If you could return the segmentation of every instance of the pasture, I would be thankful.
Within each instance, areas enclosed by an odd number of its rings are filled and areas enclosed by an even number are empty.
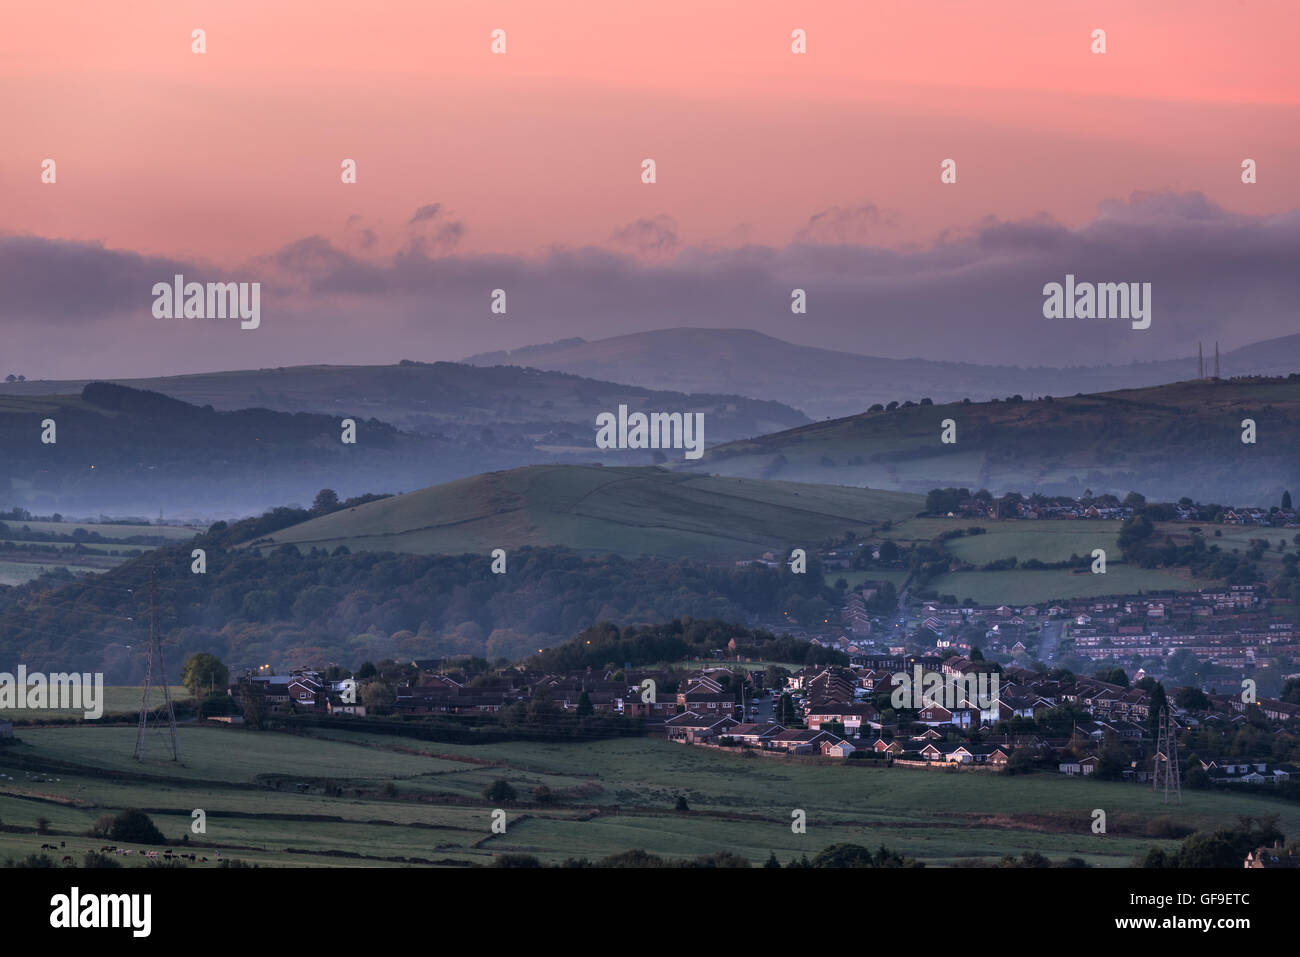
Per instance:
[[[215,853],[272,866],[489,864],[497,853],[527,853],[553,864],[573,856],[595,858],[637,847],[676,858],[730,850],[760,864],[774,851],[782,862],[839,841],[886,845],[938,867],[1034,850],[1056,860],[1075,855],[1096,866],[1123,867],[1152,844],[1172,847],[1177,841],[1152,836],[1166,823],[1199,828],[1234,822],[1238,814],[1279,813],[1286,834],[1300,833],[1300,806],[1254,797],[1188,791],[1181,809],[1165,808],[1151,791],[1138,785],[1069,779],[1054,773],[1009,777],[987,772],[865,767],[858,762],[753,757],[648,738],[557,744],[454,745],[325,728],[303,736],[206,726],[182,727],[183,768],[165,758],[159,741],[143,764],[131,758],[134,728],[84,726],[17,729],[22,742],[0,750],[0,857],[25,855],[53,839],[74,857],[107,842],[83,835],[98,816],[132,806],[146,809],[166,836],[205,853],[215,867]],[[483,798],[484,789],[500,778],[512,784],[518,800],[499,804]],[[1109,814],[1108,835],[1091,834],[1092,809],[1101,807]],[[506,812],[507,831],[493,835],[490,816],[497,806]],[[807,813],[807,833],[795,834],[789,826],[795,809]],[[195,808],[206,812],[206,835],[189,830]],[[535,801],[534,788],[545,785],[555,801]],[[38,817],[49,819],[49,835],[33,833]],[[687,798],[689,811],[674,810],[678,796]]]

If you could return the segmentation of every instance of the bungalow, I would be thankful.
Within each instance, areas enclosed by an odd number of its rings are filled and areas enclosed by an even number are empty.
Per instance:
[[[946,760],[946,754],[944,750],[933,742],[929,742],[915,753],[920,759],[930,761],[939,761]]]
[[[819,743],[819,747],[820,753],[829,757],[837,757],[848,758],[856,749],[852,744],[845,740],[832,736],[833,740],[825,740]]]
[[[1097,756],[1091,755],[1076,762],[1063,762],[1058,765],[1060,773],[1070,776],[1088,776],[1095,772],[1100,760]]]
[[[350,703],[345,703],[340,693],[332,692],[326,697],[326,710],[329,715],[347,715],[363,717],[367,714],[367,708],[357,700]]]
[[[824,731],[804,730],[786,730],[769,738],[770,747],[775,750],[781,750],[796,754],[803,754],[819,752],[823,742],[839,742],[843,739]]]
[[[972,764],[982,764],[1005,765],[1009,757],[1010,749],[999,746],[979,745],[961,745],[948,752],[946,760]]]
[[[753,723],[739,724],[729,729],[726,736],[755,747],[769,747],[771,738],[787,730],[783,726],[770,722],[765,723]]]
[[[740,723],[729,716],[713,714],[701,714],[691,711],[687,711],[665,721],[665,729],[669,740],[690,744],[703,743],[728,733]]]

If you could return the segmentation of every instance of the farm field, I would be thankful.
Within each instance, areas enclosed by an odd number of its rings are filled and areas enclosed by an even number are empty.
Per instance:
[[[1183,576],[1174,570],[1148,569],[1120,564],[1108,566],[1108,573],[1095,575],[1088,571],[1077,574],[1070,569],[1050,570],[1016,570],[992,572],[977,571],[948,573],[933,580],[930,586],[942,594],[954,594],[959,601],[969,597],[978,603],[1005,604],[1039,603],[1061,598],[1132,594],[1142,591],[1165,590],[1192,590],[1215,583]]]
[[[844,578],[850,588],[855,588],[861,585],[866,581],[889,581],[899,588],[906,580],[909,574],[903,569],[886,568],[882,569],[873,568],[868,570],[835,570],[829,569],[825,571],[825,578],[832,583],[840,578]]]
[[[1054,859],[1075,855],[1096,866],[1124,866],[1153,844],[1171,847],[1178,842],[1146,836],[1163,820],[1198,828],[1233,822],[1239,814],[1279,813],[1284,833],[1300,834],[1300,807],[1253,797],[1189,791],[1175,814],[1142,786],[1069,779],[1050,773],[1020,776],[753,758],[649,738],[556,744],[455,745],[324,728],[304,736],[203,726],[182,727],[183,768],[165,759],[160,742],[143,765],[132,760],[133,727],[18,728],[20,743],[0,751],[0,858],[26,855],[53,839],[64,842],[58,853],[75,857],[105,842],[83,834],[100,815],[131,806],[145,809],[170,839],[187,834],[194,808],[207,814],[207,834],[190,834],[190,850],[207,854],[213,867],[216,853],[264,865],[489,864],[497,853],[527,853],[553,864],[573,856],[599,857],[635,848],[677,858],[731,850],[759,865],[774,851],[782,862],[839,841],[889,846],[936,867],[1034,850]],[[506,805],[507,833],[489,831],[494,804],[481,795],[497,779],[509,780],[521,800]],[[1091,812],[1096,806],[1108,809],[1108,835],[1091,834]],[[807,834],[794,834],[789,825],[795,808],[807,812]],[[549,805],[532,802],[533,788],[543,784],[560,800]],[[49,836],[29,832],[40,816],[49,819]],[[678,796],[687,798],[690,811],[674,811]]]
[[[105,685],[104,690],[104,715],[138,713],[143,690],[143,686],[121,686]],[[0,708],[0,719],[14,720],[29,719],[45,716],[59,717],[80,716],[82,712],[62,709],[46,709],[36,713],[26,708],[18,709]],[[191,698],[189,690],[183,686],[171,686],[169,690],[174,702],[179,702]],[[151,706],[158,707],[163,701],[161,690],[155,687],[151,696]]]
[[[79,522],[71,520],[59,522],[26,521],[8,520],[7,524],[13,529],[28,527],[34,532],[57,534],[70,534],[77,528],[83,529],[88,533],[97,533],[109,540],[118,540],[136,536],[146,536],[162,538],[172,541],[185,541],[207,528],[190,526],[140,524],[106,524]]]
[[[169,544],[188,540],[204,529],[188,526],[80,523],[74,521],[56,522],[10,520],[0,523],[7,534],[0,534],[0,585],[19,585],[59,568],[66,568],[74,574],[100,573],[116,567],[134,555],[151,551],[157,544],[126,540],[141,537]],[[74,543],[65,541],[33,542],[30,534],[71,535],[78,531],[100,535],[105,540]],[[11,544],[41,547],[37,552],[3,548]]]
[[[1145,569],[1118,561],[1121,552],[1117,543],[1120,522],[1099,520],[1007,520],[918,517],[898,523],[883,534],[903,544],[929,542],[946,531],[982,527],[984,534],[960,536],[944,543],[953,555],[976,566],[1014,556],[1020,561],[1060,562],[1076,555],[1090,559],[1093,548],[1104,548],[1109,558],[1106,575],[1077,574],[1071,569],[1012,570],[995,572],[973,571],[948,573],[930,584],[942,594],[954,594],[959,600],[969,597],[981,603],[1035,603],[1056,599],[1082,598],[1156,590],[1191,590],[1222,585],[1221,581],[1193,577],[1183,569]],[[1208,543],[1227,551],[1248,549],[1250,539],[1267,537],[1276,544],[1287,530],[1200,525]],[[1192,523],[1170,522],[1156,524],[1157,537],[1171,536],[1179,545],[1190,542]],[[1275,551],[1261,559],[1261,568],[1268,578],[1281,565],[1280,552]],[[872,570],[863,575],[868,578],[885,576]],[[1214,528],[1221,530],[1221,537],[1213,537]]]

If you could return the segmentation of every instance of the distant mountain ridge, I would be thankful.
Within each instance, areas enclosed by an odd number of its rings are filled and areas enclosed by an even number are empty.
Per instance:
[[[456,428],[491,428],[521,435],[591,426],[598,411],[615,410],[619,404],[668,411],[708,411],[711,441],[763,433],[808,422],[807,415],[776,402],[706,389],[688,394],[573,374],[507,366],[499,369],[461,363],[404,361],[393,365],[325,365],[236,370],[141,379],[39,380],[0,384],[0,394],[29,397],[77,394],[91,381],[106,382],[167,395],[185,402],[222,411],[262,408],[280,412],[330,413],[346,408],[350,414],[376,418],[400,429],[435,435]],[[593,448],[585,433],[581,441],[586,448]]]
[[[473,365],[516,364],[583,375],[596,375],[648,387],[692,391],[704,388],[779,401],[817,418],[851,415],[865,411],[873,404],[930,398],[937,402],[1001,398],[1018,393],[1026,397],[1104,392],[1163,384],[1195,378],[1197,371],[1196,357],[1117,366],[1027,367],[885,358],[798,345],[751,330],[674,328],[594,340],[572,339],[471,356],[463,361]],[[1283,375],[1300,370],[1300,338],[1299,334],[1252,344],[1220,355],[1221,376]],[[1213,343],[1207,343],[1207,371],[1213,373]]]
[[[344,391],[331,412],[289,412],[260,408],[214,409],[157,392],[94,381],[74,395],[0,396],[0,505],[45,513],[152,514],[160,508],[170,515],[209,518],[246,514],[284,503],[309,504],[319,489],[331,488],[345,498],[372,492],[401,492],[492,470],[544,463],[601,461],[616,464],[650,463],[652,452],[595,448],[594,410],[617,408],[617,403],[707,409],[713,439],[769,429],[774,422],[806,423],[808,418],[786,407],[736,397],[682,396],[568,377],[575,385],[553,393],[566,408],[546,407],[533,396],[491,391],[461,394],[460,401],[427,432],[402,429],[357,410],[367,404]],[[516,419],[525,419],[527,405],[542,421],[479,423],[476,410],[496,402],[516,407]],[[509,381],[556,375],[457,366],[481,385],[503,377]],[[356,442],[344,441],[344,421],[352,421]],[[53,422],[50,442],[43,441],[47,422]]]
[[[392,366],[311,366],[92,383],[34,381],[0,386],[0,509],[21,506],[40,513],[85,511],[110,514],[167,514],[202,518],[225,517],[287,503],[307,504],[323,486],[346,496],[420,488],[485,471],[543,463],[599,461],[615,464],[651,464],[661,452],[596,448],[596,416],[625,406],[634,411],[697,412],[706,418],[705,441],[713,443],[774,432],[810,421],[806,415],[780,403],[712,393],[684,394],[530,369],[408,362]],[[57,444],[40,442],[40,422],[51,417],[57,421]],[[358,442],[351,446],[341,443],[342,419],[358,422]]]

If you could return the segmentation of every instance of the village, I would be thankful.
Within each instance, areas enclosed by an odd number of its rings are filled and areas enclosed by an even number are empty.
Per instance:
[[[1097,678],[995,665],[975,655],[856,655],[851,665],[811,667],[793,671],[715,665],[694,669],[609,669],[553,674],[514,666],[471,677],[438,661],[414,661],[401,666],[410,676],[379,709],[348,698],[356,679],[329,679],[305,668],[282,675],[246,675],[229,690],[244,702],[259,697],[269,712],[358,716],[388,714],[406,717],[493,715],[515,705],[541,701],[558,712],[615,715],[640,722],[643,734],[661,735],[674,742],[759,755],[878,761],[886,766],[1051,771],[1083,778],[1101,771],[1111,779],[1149,782],[1155,760],[1153,726],[1163,706],[1189,754],[1188,773],[1200,769],[1203,785],[1300,783],[1300,766],[1289,761],[1206,751],[1205,742],[1232,739],[1236,729],[1253,727],[1275,744],[1271,752],[1300,755],[1300,706],[1271,697],[1248,703],[1241,694],[1207,694],[1188,687],[1166,697],[1164,688],[1139,672],[1133,686]],[[914,708],[895,708],[901,687],[914,674],[939,675],[948,689],[993,673],[992,698],[982,693],[940,703],[920,699]]]

